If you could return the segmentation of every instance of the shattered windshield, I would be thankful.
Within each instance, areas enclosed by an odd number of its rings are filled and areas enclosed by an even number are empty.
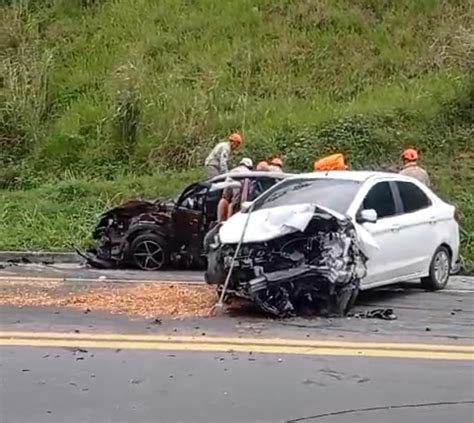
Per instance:
[[[276,207],[287,205],[294,205],[306,203],[313,203],[331,209],[340,213],[345,214],[354,198],[360,187],[361,183],[353,180],[329,179],[294,179],[285,181],[260,197],[255,203],[253,210]]]

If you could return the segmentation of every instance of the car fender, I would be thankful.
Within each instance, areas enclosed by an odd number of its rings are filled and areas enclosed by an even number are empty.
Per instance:
[[[374,252],[380,249],[380,247],[368,230],[358,223],[354,223],[358,239],[360,243],[360,247],[365,256],[370,259]]]
[[[128,241],[130,241],[137,236],[138,233],[147,232],[152,232],[157,234],[161,236],[166,239],[170,238],[169,231],[162,225],[152,222],[137,222],[130,227],[125,238]]]

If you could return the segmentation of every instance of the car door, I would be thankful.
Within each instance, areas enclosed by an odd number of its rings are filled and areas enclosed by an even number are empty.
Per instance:
[[[436,248],[437,237],[436,230],[437,221],[435,211],[431,200],[415,183],[404,181],[395,181],[396,193],[400,198],[402,209],[402,213],[399,217],[400,233],[403,239],[403,247],[402,251],[403,255],[403,276],[409,278],[425,272],[429,265],[434,251]]]
[[[177,202],[173,215],[174,250],[179,251],[184,247],[188,250],[194,253],[201,245],[200,239],[201,229],[203,222],[203,204],[207,188],[199,185],[185,193]]]
[[[403,258],[402,250],[404,246],[401,234],[398,215],[400,212],[400,206],[397,202],[392,185],[387,181],[381,181],[372,186],[364,197],[358,211],[365,209],[374,209],[377,213],[377,221],[373,223],[366,222],[361,224],[372,236],[379,248],[371,251],[367,265],[367,275],[361,283],[363,288],[382,285],[388,283],[401,275],[399,267]]]

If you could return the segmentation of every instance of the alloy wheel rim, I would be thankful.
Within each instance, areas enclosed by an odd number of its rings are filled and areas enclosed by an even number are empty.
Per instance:
[[[434,274],[437,282],[441,285],[445,284],[449,276],[449,258],[448,254],[444,251],[439,251],[435,257],[434,266]]]
[[[152,240],[146,240],[139,243],[135,249],[134,255],[133,255],[135,263],[142,269],[151,270],[157,270],[161,268],[164,264],[165,259],[165,255],[163,249],[160,244]]]

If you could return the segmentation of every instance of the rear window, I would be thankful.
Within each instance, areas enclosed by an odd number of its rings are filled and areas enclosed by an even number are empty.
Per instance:
[[[414,184],[410,182],[396,182],[400,195],[402,201],[403,207],[405,213],[409,213],[429,207],[432,203],[426,194],[418,187]]]
[[[254,206],[253,210],[290,205],[294,205],[306,203],[313,203],[333,210],[343,214],[346,213],[360,187],[361,183],[357,181],[325,178],[323,179],[293,179],[285,181],[267,192],[257,200]]]

